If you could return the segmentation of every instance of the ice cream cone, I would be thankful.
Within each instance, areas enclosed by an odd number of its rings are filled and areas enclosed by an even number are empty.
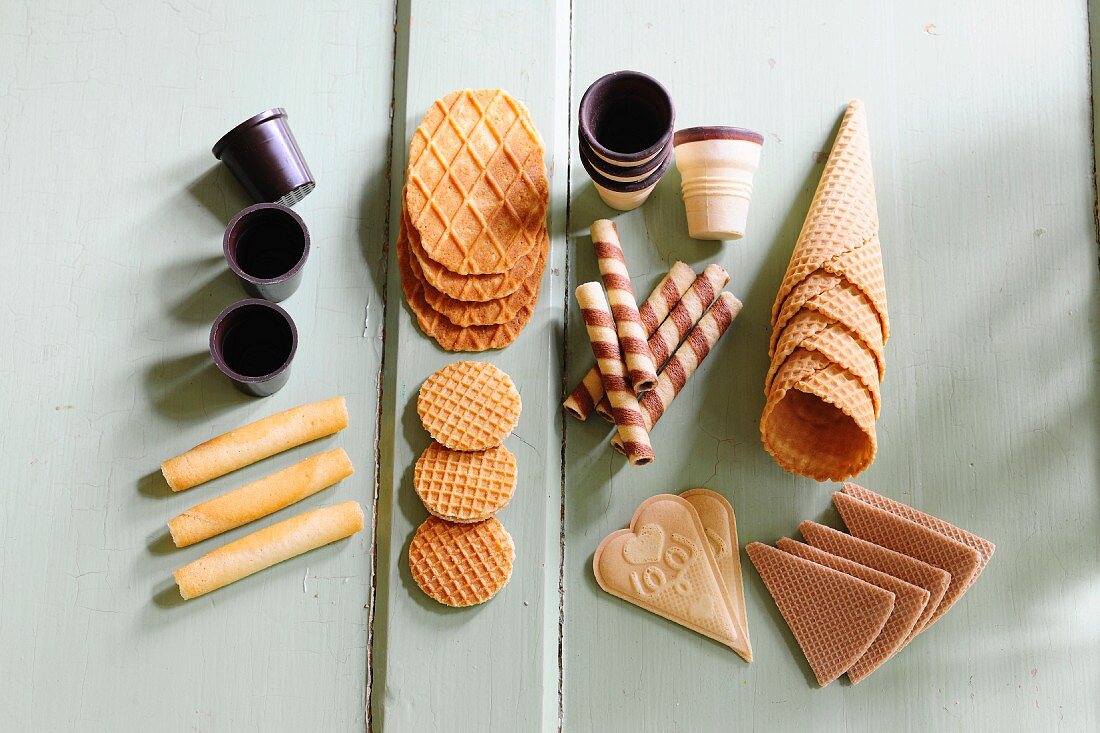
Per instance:
[[[744,235],[753,187],[753,176],[759,165],[763,139],[759,133],[732,127],[697,127],[678,131],[674,137],[676,163],[682,178],[682,191],[688,222],[689,236],[706,240],[739,239]]]

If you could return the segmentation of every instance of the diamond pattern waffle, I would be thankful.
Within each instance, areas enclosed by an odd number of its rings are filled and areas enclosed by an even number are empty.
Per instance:
[[[893,593],[847,574],[755,541],[745,547],[748,555],[795,637],[821,686],[825,686],[853,667],[867,651],[883,629],[894,608],[895,598]]]
[[[405,201],[412,223],[419,232],[422,249],[428,256],[451,271],[462,275],[506,272],[537,245],[547,210],[548,188],[543,145],[523,105],[500,89],[457,91],[435,102],[414,134],[410,147]]]
[[[424,294],[424,285],[418,262],[409,252],[408,237],[401,226],[397,246],[398,263],[400,271],[402,287],[406,300],[422,331],[436,341],[439,346],[445,350],[475,352],[504,348],[514,341],[529,321],[534,310],[534,300],[523,306],[512,320],[502,324],[483,326],[457,326],[445,315],[434,310],[428,302]]]
[[[893,576],[925,590],[929,593],[928,601],[905,643],[911,641],[913,637],[925,628],[942,599],[950,583],[951,574],[927,563],[826,526],[810,521],[803,521],[800,526],[800,532],[807,543],[839,557],[843,557]]]
[[[434,441],[422,454],[415,464],[414,475],[414,487],[418,496],[432,515],[454,522],[465,523],[485,520],[507,505],[514,493],[517,475],[515,456],[504,446],[482,451],[463,452],[451,450]]]
[[[485,362],[459,361],[443,367],[428,378],[420,388],[417,405],[418,412],[424,427],[437,442],[450,449],[470,451],[483,450],[500,445],[516,426],[521,412],[521,399],[510,377],[494,365]]]
[[[941,602],[928,621],[929,626],[943,616],[962,595],[969,586],[980,564],[980,555],[976,550],[922,525],[891,513],[846,494],[835,492],[834,502],[845,524],[853,535],[918,559],[948,572],[951,576],[950,584]]]
[[[509,581],[515,557],[515,549],[512,539],[498,520],[494,518],[472,524],[456,524],[431,516],[418,528],[410,544],[408,557],[412,576],[420,588],[430,597],[447,606],[464,607],[482,603],[494,596]]]
[[[894,594],[895,598],[893,610],[882,630],[865,654],[856,661],[847,671],[850,681],[858,683],[900,650],[914,628],[929,599],[928,591],[885,573],[788,538],[781,538],[776,545],[781,550],[860,579]]]
[[[913,521],[972,548],[979,553],[980,561],[978,568],[970,582],[971,586],[995,552],[995,545],[991,542],[949,523],[853,483],[846,483],[843,487],[844,493],[897,515]]]

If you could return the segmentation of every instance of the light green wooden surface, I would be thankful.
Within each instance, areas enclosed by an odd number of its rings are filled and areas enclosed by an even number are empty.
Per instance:
[[[4,487],[0,489],[0,712],[5,730],[363,730],[472,731],[897,730],[1093,730],[1100,726],[1100,475],[1097,397],[1097,270],[1087,10],[1084,3],[776,3],[536,2],[405,0],[394,2],[130,3],[0,3],[0,245],[9,275],[0,316],[10,346],[0,363]],[[733,499],[743,542],[789,536],[804,517],[836,523],[826,487],[782,473],[761,449],[757,430],[767,358],[768,312],[845,101],[858,95],[869,110],[892,324],[878,458],[863,482],[991,538],[999,552],[959,607],[863,684],[818,689],[753,570],[745,572],[755,662],[749,667],[726,649],[599,592],[589,571],[593,548],[650,494],[706,484]],[[424,599],[403,562],[412,530],[426,516],[410,490],[411,464],[428,441],[415,416],[415,389],[436,367],[454,360],[420,335],[401,299],[391,247],[408,138],[430,101],[455,88],[500,85],[526,102],[545,139],[552,178],[551,257],[537,314],[514,347],[485,356],[514,376],[525,400],[521,424],[508,442],[521,467],[518,495],[499,516],[517,541],[516,574],[501,596],[479,609],[448,611]],[[680,124],[742,124],[767,137],[746,239],[721,246],[688,239],[674,170],[643,209],[617,216],[637,289],[646,292],[673,260],[726,265],[745,311],[654,433],[658,462],[635,470],[610,453],[606,424],[560,420],[561,365],[570,385],[591,359],[567,292],[596,273],[586,227],[611,212],[600,203],[576,159],[575,106],[584,88],[600,74],[625,67],[651,72],[673,91]],[[298,207],[315,241],[302,289],[286,303],[302,334],[290,385],[267,401],[238,396],[210,366],[204,349],[210,320],[240,292],[220,261],[220,229],[245,198],[208,149],[231,124],[272,104],[285,106],[319,185]],[[358,468],[355,476],[260,525],[339,500],[359,499],[373,520],[365,532],[188,604],[176,602],[170,572],[218,541],[174,552],[163,537],[163,523],[180,510],[324,447],[344,446]],[[251,418],[339,392],[348,397],[353,425],[340,435],[171,497],[155,473],[160,459]]]

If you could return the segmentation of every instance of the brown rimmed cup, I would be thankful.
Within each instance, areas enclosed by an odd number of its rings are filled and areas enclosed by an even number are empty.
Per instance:
[[[608,163],[623,166],[643,165],[659,155],[672,139],[675,117],[675,110],[670,95],[663,85],[651,76],[635,71],[618,71],[601,77],[590,86],[582,97],[578,112],[580,134],[596,157]]]
[[[229,223],[223,236],[223,251],[228,264],[250,296],[276,302],[284,300],[294,293],[300,285],[303,269],[310,250],[310,238],[308,229],[301,217],[288,207],[281,204],[263,203],[248,207],[237,214]]]
[[[245,299],[229,305],[215,320],[210,331],[210,353],[216,365],[233,383],[236,388],[249,395],[265,397],[275,393],[285,385],[289,377],[291,364],[297,348],[298,338],[296,326],[288,313],[278,305],[262,299]]]
[[[278,202],[291,207],[300,201],[314,189],[315,181],[287,121],[287,112],[282,108],[272,108],[251,117],[227,132],[212,148],[212,154],[226,165],[252,198],[258,202]]]

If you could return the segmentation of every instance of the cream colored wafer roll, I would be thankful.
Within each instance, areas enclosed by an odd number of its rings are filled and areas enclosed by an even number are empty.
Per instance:
[[[253,533],[219,548],[182,567],[174,573],[182,598],[188,600],[217,589],[296,556],[352,535],[361,530],[364,522],[364,513],[357,501],[347,502],[306,512]]]
[[[728,272],[719,265],[711,264],[706,267],[704,271],[694,282],[656,332],[649,338],[648,343],[659,367],[663,365],[684,339],[729,280]],[[596,405],[596,412],[602,416],[610,415],[610,404],[606,402],[606,396]]]
[[[677,261],[639,308],[639,315],[648,337],[652,336],[666,318],[696,277],[691,267],[681,261]],[[564,410],[581,421],[586,420],[598,403],[606,406],[605,412],[596,407],[596,412],[609,421],[613,422],[609,403],[600,400],[605,396],[601,377],[597,367],[593,366],[563,403]]]
[[[269,515],[318,492],[351,475],[354,470],[349,457],[342,448],[315,455],[280,471],[191,508],[168,522],[171,537],[178,548],[188,546]]]
[[[348,426],[348,413],[344,397],[336,397],[321,402],[306,404],[275,414],[231,431],[199,445],[180,455],[164,461],[161,466],[162,472],[173,492],[188,489],[289,449],[332,434]]]
[[[654,387],[657,380],[657,366],[647,342],[649,335],[643,327],[629,274],[615,224],[611,220],[602,219],[593,223],[590,230],[599,268],[624,358],[630,385],[635,395],[640,395]]]
[[[624,453],[632,465],[644,465],[653,461],[654,455],[638,401],[629,386],[622,352],[616,334],[611,309],[599,283],[591,282],[579,286],[575,293],[580,306],[593,352],[603,379],[604,387],[614,411],[617,433],[620,438]]]
[[[688,335],[666,364],[659,378],[657,387],[639,400],[643,421],[643,426],[647,431],[652,429],[717,342],[726,331],[743,306],[738,299],[728,292],[722,292]],[[625,452],[621,439],[617,435],[612,438],[612,446],[621,453]]]

